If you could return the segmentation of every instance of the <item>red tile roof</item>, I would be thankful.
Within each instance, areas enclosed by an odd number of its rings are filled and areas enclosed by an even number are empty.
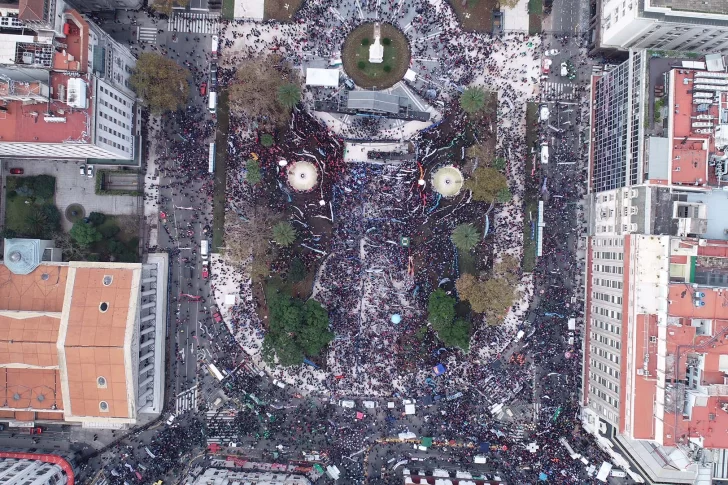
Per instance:
[[[19,5],[19,19],[26,21],[46,21],[43,17],[43,13],[46,1],[47,0],[20,0]]]

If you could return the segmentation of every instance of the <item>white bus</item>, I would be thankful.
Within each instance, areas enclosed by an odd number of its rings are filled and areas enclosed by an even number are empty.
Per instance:
[[[204,263],[205,262],[206,262],[208,258],[209,252],[209,242],[206,238],[201,241],[201,257]]]
[[[208,109],[210,113],[216,113],[217,99],[217,93],[214,91],[210,91],[208,97]]]
[[[225,378],[224,377],[214,364],[210,363],[212,364],[207,365],[211,373],[220,381],[221,381]]]
[[[208,172],[212,174],[213,172],[214,174],[215,166],[215,154],[216,144],[213,142],[209,144],[208,169]]]
[[[213,35],[212,37],[211,54],[213,58],[213,59],[217,59],[218,55],[218,52],[219,38],[217,35]]]

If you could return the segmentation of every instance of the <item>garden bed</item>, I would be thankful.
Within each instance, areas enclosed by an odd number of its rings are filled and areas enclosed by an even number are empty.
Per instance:
[[[369,50],[370,44],[373,40],[374,23],[365,23],[353,30],[346,39],[342,51],[342,60],[345,72],[350,76],[357,85],[364,88],[383,89],[391,87],[403,78],[409,67],[410,57],[410,50],[408,41],[402,32],[391,24],[381,24],[381,37],[383,45],[383,63],[369,63]]]

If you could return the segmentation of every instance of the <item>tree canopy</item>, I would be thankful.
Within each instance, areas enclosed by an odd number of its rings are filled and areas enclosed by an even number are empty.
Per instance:
[[[253,186],[257,185],[262,179],[261,167],[259,162],[253,159],[248,159],[246,162],[246,175],[245,179],[247,183]]]
[[[263,58],[255,58],[247,59],[240,63],[229,89],[230,109],[236,115],[244,115],[252,119],[258,120],[261,125],[274,127],[287,123],[292,108],[288,106],[293,100],[294,90],[291,86],[298,88],[300,97],[300,81],[297,75],[283,59],[280,55],[273,54]]]
[[[477,313],[484,313],[491,324],[499,320],[513,303],[515,292],[514,286],[508,279],[501,277],[494,277],[484,281],[479,280],[472,275],[468,274],[463,274],[456,282],[456,286],[460,300],[467,300],[470,304],[473,311]]]
[[[462,319],[455,319],[454,321],[446,325],[433,326],[437,332],[438,338],[448,347],[458,347],[465,351],[469,350],[470,332],[471,326],[469,321]]]
[[[455,317],[455,305],[456,301],[454,297],[450,296],[442,289],[438,289],[430,294],[428,304],[428,321],[435,326],[450,324]]]
[[[301,90],[299,85],[291,83],[287,83],[278,87],[277,96],[277,100],[280,105],[290,110],[294,108],[299,102],[301,98]]]
[[[273,226],[280,220],[280,216],[264,205],[255,205],[247,212],[245,220],[241,219],[239,215],[232,211],[226,213],[225,222],[225,247],[221,249],[227,260],[233,263],[246,265],[253,277],[268,276],[270,263],[273,259],[275,248],[270,243],[273,237]]]
[[[87,246],[102,239],[101,233],[92,225],[78,220],[73,226],[70,231],[70,235],[80,246]]]
[[[470,87],[465,89],[461,95],[459,100],[461,108],[468,114],[473,114],[483,109],[485,105],[486,99],[485,91],[483,89],[476,87]]]
[[[473,173],[472,177],[466,180],[465,187],[472,191],[473,199],[477,201],[482,201],[490,203],[496,200],[502,189],[508,189],[507,179],[503,174],[494,168],[486,167],[478,167]]]
[[[461,251],[469,251],[478,244],[480,237],[479,233],[472,224],[461,224],[456,226],[451,235],[451,239],[454,245]]]
[[[136,93],[146,104],[153,113],[162,113],[168,111],[174,111],[181,107],[186,105],[190,88],[188,79],[190,75],[189,71],[170,59],[160,54],[147,52],[143,52],[139,56],[131,78],[131,84]]]
[[[310,299],[304,303],[284,292],[275,292],[268,290],[267,295],[269,314],[269,327],[263,342],[263,354],[268,362],[274,362],[276,356],[280,365],[285,366],[298,365],[302,363],[305,356],[317,356],[326,345],[333,340],[333,334],[328,330],[329,322],[328,312],[318,301]]]
[[[281,221],[274,226],[272,230],[272,234],[273,238],[278,245],[282,247],[286,247],[292,244],[295,240],[297,235],[296,231],[293,227],[290,222],[286,221]]]

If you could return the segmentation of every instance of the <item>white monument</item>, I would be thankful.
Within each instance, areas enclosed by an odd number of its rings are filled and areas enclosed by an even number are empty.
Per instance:
[[[374,24],[374,39],[372,44],[369,48],[369,62],[373,64],[378,64],[383,62],[383,47],[381,43],[381,38],[380,25],[378,22]]]

